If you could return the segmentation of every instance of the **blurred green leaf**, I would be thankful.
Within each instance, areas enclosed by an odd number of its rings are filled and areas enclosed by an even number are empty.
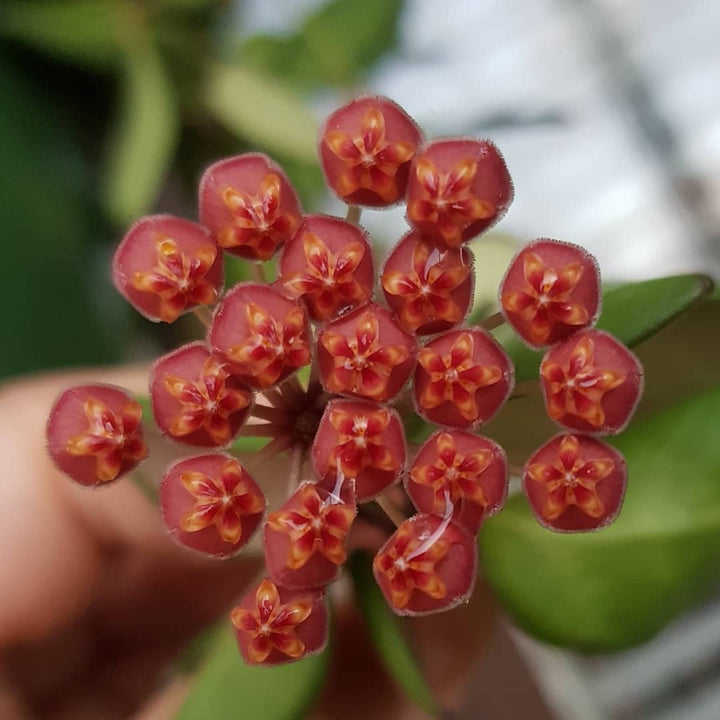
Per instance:
[[[316,147],[317,121],[298,96],[280,86],[273,80],[259,75],[252,69],[239,66],[216,65],[209,71],[204,100],[209,110],[226,129],[269,151],[284,155],[289,158],[313,164],[317,164]]]
[[[379,59],[395,42],[398,23],[404,4],[403,0],[333,0],[309,16],[295,34],[281,37],[262,35],[249,38],[240,50],[243,62],[284,81],[308,89],[330,85],[347,87],[356,83],[364,71]]]
[[[400,627],[401,620],[391,612],[372,574],[372,559],[368,554],[358,552],[351,555],[347,566],[352,577],[358,604],[365,618],[370,635],[387,670],[415,703],[433,717],[438,715],[438,707],[424,677],[421,669]]]
[[[402,0],[336,0],[329,3],[307,19],[301,31],[312,62],[328,84],[347,86],[355,82],[360,72],[376,61],[395,41],[398,19],[403,6]]]
[[[33,47],[42,52],[57,56],[65,60],[87,66],[105,68],[114,66],[120,58],[116,25],[120,6],[116,0],[24,0],[4,3],[0,13],[0,34]]]
[[[644,418],[669,407],[685,398],[700,394],[720,385],[720,363],[716,360],[720,355],[720,302],[705,299],[697,303],[667,326],[634,349],[644,366],[645,389],[635,418]],[[541,394],[537,393],[514,398],[504,406],[496,418],[482,428],[482,432],[498,441],[505,449],[514,464],[522,464],[531,453],[557,431],[557,427],[547,416]]]
[[[664,327],[676,317],[712,291],[713,283],[709,277],[702,275],[682,275],[626,284],[604,292],[602,311],[596,327],[611,333],[625,344],[631,347],[643,341]],[[537,379],[543,353],[531,350],[521,342],[510,326],[504,325],[497,329],[494,334],[514,361],[517,381]]]
[[[176,720],[206,720],[210,718],[246,718],[254,720],[297,720],[301,718],[322,686],[330,654],[328,650],[295,663],[276,667],[247,666],[242,660],[229,621],[218,634],[187,700],[176,716]]]
[[[498,288],[509,264],[521,245],[519,241],[507,235],[494,232],[469,242],[469,249],[475,254],[474,275],[475,281],[473,303],[467,321],[469,325],[476,325],[485,317],[495,312],[498,306]]]
[[[0,220],[3,260],[0,270],[0,284],[7,306],[3,319],[0,376],[70,365],[108,362],[118,358],[118,330],[107,325],[102,311],[108,309],[93,291],[92,282],[98,274],[93,255],[97,238],[108,230],[101,224],[99,209],[92,203],[90,175],[75,141],[49,97],[43,82],[37,81],[6,55],[0,58],[0,96],[4,100],[0,116],[0,192]],[[107,301],[113,303],[115,293]]]
[[[430,424],[425,421],[413,411],[401,412],[401,419],[403,423],[404,431],[407,439],[410,443],[418,445],[424,442],[436,428],[435,426]]]
[[[248,454],[253,453],[263,448],[270,440],[273,436],[269,435],[266,437],[255,437],[241,436],[234,440],[231,446],[231,453],[246,453]]]
[[[694,397],[634,425],[615,443],[629,462],[629,484],[622,513],[613,526],[596,533],[573,535],[555,534],[537,525],[523,496],[514,496],[500,515],[488,521],[480,536],[486,577],[506,609],[523,629],[546,641],[586,650],[605,651],[621,649],[647,640],[680,612],[699,600],[711,588],[716,586],[720,555],[720,387],[704,395]]]
[[[118,225],[123,226],[149,211],[155,203],[172,161],[179,134],[179,115],[171,81],[156,48],[142,26],[129,36],[132,29],[126,29],[124,45],[124,72],[118,121],[110,145],[105,175],[107,184],[105,194],[108,211]]]

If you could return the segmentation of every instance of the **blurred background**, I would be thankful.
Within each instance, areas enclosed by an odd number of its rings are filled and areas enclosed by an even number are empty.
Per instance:
[[[429,137],[464,134],[491,137],[504,154],[516,186],[516,201],[479,256],[478,300],[492,302],[503,265],[519,244],[543,235],[584,245],[597,256],[607,282],[700,271],[720,278],[720,3],[712,0],[366,0],[135,0],[5,0],[0,9],[0,218],[3,254],[0,285],[5,310],[0,358],[0,380],[45,369],[142,359],[174,345],[194,330],[189,319],[169,328],[152,326],[124,305],[109,281],[109,258],[128,225],[141,214],[160,211],[196,218],[196,184],[204,166],[221,157],[253,149],[265,150],[285,166],[309,210],[338,212],[338,204],[325,195],[314,153],[317,121],[349,97],[367,91],[390,95],[414,117]],[[501,623],[494,640],[500,661],[478,668],[478,688],[505,672],[521,678],[483,718],[518,717],[517,696],[534,708],[532,717],[566,720],[716,720],[720,715],[720,600],[683,619],[643,648],[608,658],[590,658],[550,649]],[[402,211],[366,212],[362,219],[380,246],[393,244],[405,230]],[[230,265],[232,280],[243,278],[243,265]]]

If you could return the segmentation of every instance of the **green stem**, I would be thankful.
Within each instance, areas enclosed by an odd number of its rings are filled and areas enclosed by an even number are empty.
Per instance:
[[[264,264],[259,261],[252,263],[252,278],[254,282],[262,284],[267,284],[267,279]]]
[[[356,205],[348,205],[348,208],[346,216],[346,222],[350,223],[354,225],[359,226],[362,212],[362,208]]]

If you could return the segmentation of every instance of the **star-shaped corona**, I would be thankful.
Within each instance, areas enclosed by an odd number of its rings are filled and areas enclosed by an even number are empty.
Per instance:
[[[263,261],[270,259],[279,247],[292,237],[300,222],[300,206],[296,194],[282,170],[268,157],[258,153],[250,153],[221,161],[211,166],[202,177],[200,187],[200,222],[209,228],[218,246],[231,253],[247,259]]]
[[[161,429],[174,438],[188,444],[202,446],[224,446],[236,435],[249,413],[252,397],[251,392],[229,373],[225,364],[206,350],[204,343],[192,343],[161,358],[156,362],[151,375],[150,390],[154,414]]]
[[[209,341],[213,350],[227,361],[231,370],[251,386],[258,388],[270,387],[299,368],[309,363],[311,358],[307,330],[307,319],[302,308],[266,286],[249,283],[238,286],[224,297],[217,310],[209,334]]]
[[[368,501],[397,481],[405,464],[406,446],[403,427],[397,412],[391,408],[367,401],[347,400],[330,401],[320,422],[312,448],[313,467],[320,478],[332,471],[339,471],[355,481],[355,494],[358,502]]]
[[[472,532],[477,532],[485,518],[498,511],[504,502],[507,489],[507,466],[504,453],[500,447],[486,438],[458,430],[439,432],[430,437],[419,450],[410,468],[407,484],[408,494],[419,511],[437,514],[443,514],[448,498],[453,506],[453,519]]]
[[[241,650],[249,664],[276,664],[284,660],[299,659],[307,654],[307,642],[301,636],[300,629],[315,611],[315,605],[309,597],[301,596],[283,603],[278,587],[269,579],[265,579],[258,586],[253,597],[254,602],[251,607],[244,607],[245,601],[231,612],[231,620],[235,628]]]
[[[483,448],[468,454],[458,453],[453,435],[445,432],[437,436],[436,443],[437,459],[433,465],[415,465],[411,471],[411,477],[415,482],[431,486],[436,492],[435,510],[441,513],[444,508],[445,489],[449,491],[450,500],[454,503],[462,499],[466,499],[479,505],[486,506],[488,502],[484,489],[476,480],[489,465],[492,459],[492,451]]]
[[[410,233],[401,241],[387,260],[381,280],[386,299],[406,330],[420,334],[429,334],[449,329],[460,322],[466,314],[471,299],[472,287],[471,275],[472,255],[467,248],[449,248],[437,242]]]
[[[430,342],[418,352],[414,389],[419,412],[432,421],[452,426],[467,427],[473,426],[493,415],[506,398],[510,384],[508,376],[509,361],[491,338],[480,330],[450,332]],[[478,393],[484,389],[499,384],[498,392],[488,396],[488,402],[481,402]]]
[[[68,439],[66,449],[69,454],[76,457],[93,457],[96,461],[96,474],[98,481],[105,482],[117,478],[125,461],[136,463],[145,458],[147,450],[139,432],[142,411],[140,405],[134,401],[128,402],[119,414],[114,412],[100,400],[90,397],[84,402],[84,409],[87,422],[87,430]]]
[[[319,336],[320,368],[324,384],[329,392],[351,395],[381,401],[393,396],[404,382],[410,371],[414,346],[412,339],[397,326],[388,312],[377,306],[371,304],[358,309],[353,313],[327,325]]]
[[[155,266],[151,271],[135,271],[132,282],[135,289],[140,291],[157,294],[161,300],[160,317],[166,322],[173,322],[189,305],[212,304],[217,296],[216,288],[205,278],[216,257],[217,251],[215,246],[210,244],[200,248],[191,256],[181,252],[176,242],[170,237],[158,237],[155,242],[157,261]]]
[[[241,466],[236,461],[229,461],[222,469],[219,477],[215,478],[200,472],[190,471],[182,473],[181,478],[182,485],[194,499],[194,506],[181,521],[180,527],[185,532],[196,532],[212,526],[216,529],[222,540],[235,545],[242,539],[242,529],[241,516],[261,513],[265,506],[264,499],[248,481]]]
[[[267,521],[267,528],[288,536],[289,547],[285,563],[290,570],[299,570],[305,566],[316,552],[336,566],[342,565],[348,557],[345,548],[345,538],[355,517],[355,505],[343,501],[338,490],[334,492],[323,492],[321,487],[314,483],[305,483],[300,487],[283,508],[271,514]],[[342,484],[344,479],[340,474],[338,478]]]
[[[544,385],[548,415],[555,420],[571,427],[580,424],[579,429],[587,429],[593,431],[602,431],[606,424],[606,415],[603,402],[607,393],[623,385],[628,375],[615,367],[608,367],[596,359],[596,336],[592,333],[587,333],[580,336],[574,336],[565,342],[570,349],[567,359],[559,359],[557,348],[550,352],[543,361],[540,370]]]
[[[525,489],[534,511],[542,523],[556,530],[571,531],[595,529],[607,524],[617,515],[623,497],[626,480],[625,462],[617,451],[596,439],[585,436],[568,434],[556,437],[534,454],[526,464],[523,476]]]
[[[373,266],[371,250],[365,234],[357,227],[339,220],[322,216],[308,216],[293,239],[285,246],[280,265],[281,283],[294,298],[302,298],[312,319],[325,322],[340,312],[364,303],[370,298],[373,282]]]
[[[151,320],[172,323],[183,313],[199,305],[210,305],[216,302],[222,285],[223,260],[208,231],[195,223],[168,215],[160,215],[146,218],[135,223],[127,233],[117,250],[113,266],[113,279],[118,289],[140,312]]]
[[[330,185],[345,202],[381,206],[390,205],[400,200],[404,193],[407,180],[407,169],[421,139],[420,132],[412,120],[396,105],[384,97],[365,97],[354,101],[329,117],[320,132],[320,156],[324,171]]]
[[[539,347],[559,341],[581,328],[589,325],[596,318],[599,302],[599,277],[595,263],[584,249],[565,243],[545,239],[535,241],[524,248],[512,262],[500,287],[501,307],[509,321],[525,341],[533,347]]]
[[[456,605],[468,595],[474,578],[475,548],[471,536],[450,520],[449,513],[442,517],[434,515],[418,514],[403,523],[376,555],[373,564],[375,576],[392,609],[398,614],[419,615]],[[463,572],[448,572],[448,558],[451,552]]]
[[[263,492],[237,459],[225,453],[214,453],[185,458],[170,466],[160,486],[160,500],[166,525],[177,541],[190,548],[213,555],[224,556],[232,555],[248,543],[260,524],[266,507],[266,501]]]
[[[407,217],[411,225],[425,236],[432,237],[450,246],[457,246],[487,229],[503,215],[513,198],[513,186],[503,160],[494,145],[485,141],[447,139],[433,142],[425,146],[416,156],[411,167],[407,195]]]
[[[338,442],[331,454],[330,462],[332,466],[341,468],[343,472],[354,477],[366,466],[386,471],[396,471],[399,466],[398,459],[394,457],[391,449],[384,445],[383,436],[392,418],[387,410],[374,408],[366,414],[353,414],[336,406],[330,413],[330,422],[338,434]]]
[[[410,221],[435,224],[443,241],[455,247],[462,241],[463,230],[475,221],[492,217],[496,209],[490,202],[477,199],[471,192],[471,184],[477,169],[475,161],[471,159],[461,160],[447,173],[441,173],[432,161],[424,157],[419,157],[415,166],[417,180],[424,192],[423,197],[408,207]]]

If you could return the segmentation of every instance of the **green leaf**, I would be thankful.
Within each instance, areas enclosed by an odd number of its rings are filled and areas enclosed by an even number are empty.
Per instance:
[[[475,255],[474,273],[475,283],[473,302],[468,319],[468,324],[473,325],[478,324],[485,317],[495,312],[498,306],[498,288],[510,262],[517,252],[520,246],[519,241],[512,237],[498,233],[491,233],[469,243],[469,248]]]
[[[353,580],[358,604],[364,615],[370,635],[388,671],[413,701],[430,715],[438,716],[438,708],[434,697],[429,689],[420,667],[401,629],[402,620],[393,614],[373,577],[371,568],[372,559],[368,554],[359,552],[350,557],[347,566]]]
[[[636,421],[663,410],[688,397],[702,393],[720,385],[720,364],[716,361],[720,354],[720,301],[703,299],[650,338],[642,342],[635,350],[644,367],[645,385],[643,396],[636,415]],[[514,464],[522,464],[531,453],[557,431],[557,426],[548,418],[541,394],[537,393],[514,398],[482,429],[483,433],[497,440],[505,449]]]
[[[302,30],[302,35],[312,63],[316,65],[319,73],[328,84],[347,86],[356,81],[360,71],[374,63],[395,41],[398,19],[403,6],[402,0],[337,0],[329,3],[307,19]]]
[[[268,434],[268,437],[259,437],[241,436],[232,442],[231,447],[231,453],[248,454],[256,452],[268,444],[272,436]]]
[[[105,176],[107,180],[105,191],[106,202],[110,215],[122,227],[152,209],[155,204],[173,158],[179,135],[179,112],[170,79],[152,39],[138,27],[124,48],[124,70],[119,119],[111,141]]]
[[[709,277],[702,275],[682,275],[632,283],[613,288],[604,293],[602,311],[596,327],[609,332],[631,348],[656,333],[680,314],[712,291],[713,283]],[[543,353],[531,350],[522,343],[511,328],[505,324],[494,333],[514,361],[517,381],[537,379]]]
[[[252,667],[245,664],[240,655],[230,624],[228,623],[219,633],[192,689],[184,705],[176,716],[176,720],[206,720],[210,718],[246,718],[254,720],[296,720],[302,718],[323,684],[330,654],[328,650],[295,663],[276,667]]]
[[[120,58],[116,25],[120,4],[114,0],[24,0],[4,3],[0,17],[0,34],[71,62],[95,68],[105,68],[115,66]]]
[[[316,141],[318,122],[299,97],[278,85],[276,81],[258,74],[248,67],[220,65],[214,65],[208,73],[204,99],[208,109],[227,130],[270,152],[274,152],[298,161],[317,164]]]
[[[98,208],[92,201],[89,169],[85,167],[79,146],[48,94],[47,77],[35,78],[3,54],[0,58],[0,96],[4,103],[0,116],[0,225],[3,235],[0,286],[7,305],[2,322],[2,349],[0,353],[0,377],[50,368],[107,363],[118,360],[120,323],[110,324],[107,320],[108,313],[120,307],[122,302],[117,294],[103,287],[107,273],[96,265],[93,244],[107,232]]]
[[[537,525],[523,496],[513,496],[502,513],[488,522],[480,535],[486,577],[508,612],[528,632],[548,642],[594,651],[619,650],[646,640],[717,585],[717,568],[720,563],[720,423],[720,387],[712,391],[685,401],[632,426],[615,444],[625,455],[629,468],[629,484],[622,513],[613,526],[595,533],[575,535],[555,534]]]
[[[254,36],[248,39],[241,48],[241,56],[244,63],[285,82],[310,90],[330,85],[347,87],[357,83],[362,73],[379,59],[395,42],[399,17],[404,5],[403,0],[333,0],[308,16],[296,33],[282,37],[263,35]]]

